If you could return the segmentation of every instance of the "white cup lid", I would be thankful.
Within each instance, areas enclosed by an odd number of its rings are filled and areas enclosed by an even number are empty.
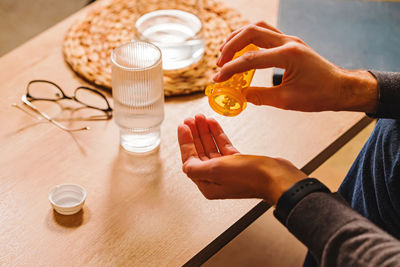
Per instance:
[[[49,200],[54,209],[59,213],[65,215],[70,215],[74,214],[78,212],[83,208],[84,202],[86,198],[86,190],[82,186],[75,184],[61,184],[56,186],[50,191],[49,196]]]

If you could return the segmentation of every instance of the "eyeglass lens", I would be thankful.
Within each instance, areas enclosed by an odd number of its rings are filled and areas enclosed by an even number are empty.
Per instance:
[[[63,94],[62,93],[58,87],[50,83],[46,82],[36,81],[38,82],[31,82],[28,87],[28,92],[31,97],[35,99],[54,100],[58,100],[63,98]]]
[[[99,94],[87,88],[81,87],[76,89],[75,93],[75,97],[77,100],[83,104],[87,105],[87,106],[102,110],[106,110],[110,107],[109,106],[105,98],[104,98]]]

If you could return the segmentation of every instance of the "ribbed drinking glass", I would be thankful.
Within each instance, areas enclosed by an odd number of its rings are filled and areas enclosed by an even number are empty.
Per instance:
[[[151,43],[135,41],[123,45],[114,49],[111,55],[112,69],[112,92],[114,100],[114,115],[115,121],[120,129],[120,142],[122,147],[126,150],[137,153],[142,153],[151,151],[158,147],[160,143],[160,127],[164,117],[164,102],[163,77],[161,55],[160,49]]]

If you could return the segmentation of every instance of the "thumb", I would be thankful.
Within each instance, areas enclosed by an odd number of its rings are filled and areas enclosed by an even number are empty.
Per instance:
[[[248,102],[252,103],[256,105],[267,105],[276,107],[280,107],[282,104],[282,99],[281,95],[284,88],[281,84],[277,86],[269,87],[249,87],[244,90],[244,93]]]

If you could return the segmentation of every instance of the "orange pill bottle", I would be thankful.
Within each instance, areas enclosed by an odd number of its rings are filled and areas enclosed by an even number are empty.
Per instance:
[[[227,116],[236,116],[242,112],[246,108],[247,104],[246,98],[243,93],[243,89],[249,87],[253,78],[255,70],[253,69],[248,71],[241,73],[234,74],[231,78],[224,82],[208,85],[206,88],[205,93],[208,97],[210,107],[216,112],[222,115]],[[234,55],[233,59],[237,58],[249,51],[253,51],[258,50],[258,47],[252,44],[250,44]]]

